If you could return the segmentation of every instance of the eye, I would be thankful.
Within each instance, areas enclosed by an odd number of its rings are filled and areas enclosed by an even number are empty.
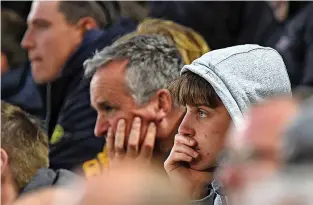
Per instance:
[[[100,109],[106,112],[110,112],[113,111],[114,108],[110,106],[104,106],[100,107]]]
[[[207,112],[201,109],[199,109],[198,112],[199,118],[206,118],[208,116]]]

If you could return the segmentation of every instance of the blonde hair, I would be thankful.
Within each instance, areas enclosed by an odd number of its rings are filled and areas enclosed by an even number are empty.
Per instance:
[[[156,19],[152,18],[148,18],[139,24],[137,28],[134,32],[127,34],[119,39],[118,42],[126,40],[136,35],[141,34],[155,34],[162,35],[168,38],[178,49],[185,64],[190,64],[194,60],[200,57],[204,54],[210,51],[210,49],[205,40],[201,35],[192,29],[181,25],[169,20]]]
[[[1,100],[1,146],[7,153],[9,158],[8,163],[17,187],[20,191],[27,184],[40,168],[48,167],[49,162],[48,157],[48,138],[32,120],[30,116],[24,112],[19,108],[9,104]]]

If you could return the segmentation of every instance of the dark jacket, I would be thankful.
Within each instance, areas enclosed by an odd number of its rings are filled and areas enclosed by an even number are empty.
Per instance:
[[[77,182],[81,178],[78,176],[70,171],[62,169],[55,171],[51,170],[53,169],[41,168],[37,173],[23,189],[21,190],[20,195],[30,192],[32,192],[42,188],[45,188],[53,186],[64,186],[68,185],[73,182]]]
[[[292,87],[300,86],[313,86],[313,19],[312,15],[313,11],[313,3],[310,3],[301,10],[286,24],[284,30],[280,36],[280,38],[274,46],[277,51],[281,54],[284,60],[290,79]]]
[[[104,142],[104,138],[96,138],[94,135],[94,128],[97,116],[96,112],[90,107],[90,98],[89,87],[90,79],[85,79],[84,76],[83,62],[94,54],[96,50],[100,50],[109,45],[121,36],[136,29],[136,24],[132,21],[126,18],[122,18],[105,31],[93,30],[87,32],[82,43],[75,53],[68,59],[63,68],[60,77],[53,82],[46,85],[36,85],[32,77],[29,63],[25,68],[13,70],[1,77],[1,99],[15,105],[19,106],[29,113],[42,119],[42,125],[50,139],[50,151],[49,155],[50,161],[50,167],[54,169],[74,169],[86,161],[95,158],[99,152],[103,151]]]
[[[43,109],[43,102],[36,85],[32,77],[31,73],[31,69],[28,65],[23,68],[18,68],[10,70],[4,74],[1,78],[1,99],[11,104],[21,107],[25,111],[31,114],[40,118],[44,116]]]
[[[78,49],[69,59],[65,64],[60,78],[47,85],[47,89],[41,93],[46,97],[46,106],[45,125],[50,138],[50,167],[54,169],[73,169],[90,159],[95,158],[97,154],[103,150],[104,142],[104,138],[96,138],[94,135],[94,130],[97,114],[90,105],[90,96],[89,87],[90,79],[84,78],[83,62],[94,54],[96,50],[100,50],[109,45],[120,36],[135,29],[136,25],[127,19],[122,19],[120,22],[105,31],[98,31],[94,30],[87,33],[81,45]]]
[[[228,47],[240,44],[255,43],[262,45],[264,39],[267,39],[267,31],[277,23],[271,9],[266,2],[244,2],[206,1],[153,1],[149,2],[150,12],[149,16],[157,18],[168,19],[189,27],[202,34],[211,49],[216,49]]]

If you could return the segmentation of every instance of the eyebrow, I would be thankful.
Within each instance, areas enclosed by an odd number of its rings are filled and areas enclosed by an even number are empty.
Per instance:
[[[38,18],[39,19],[35,19],[29,22],[28,23],[28,24],[41,25],[43,24],[48,26],[49,25],[53,24],[47,20]]]
[[[99,100],[99,101],[95,103],[95,106],[99,108],[102,107],[110,107],[114,108],[117,106],[115,106],[111,103],[107,101],[106,100],[102,101]]]
[[[213,109],[213,108],[206,104],[196,104],[193,106],[198,107],[203,106],[207,107],[211,109]]]

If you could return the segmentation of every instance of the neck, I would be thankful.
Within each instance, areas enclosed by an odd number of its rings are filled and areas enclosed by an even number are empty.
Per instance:
[[[199,179],[198,183],[194,183],[193,186],[190,191],[191,195],[191,198],[194,200],[199,200],[204,198],[209,195],[210,192],[209,185],[210,184],[213,182],[214,176],[214,172],[203,172],[203,176],[199,177]]]
[[[14,202],[18,196],[18,192],[15,186],[11,183],[6,183],[5,179],[1,184],[1,204],[3,205],[10,204]]]

